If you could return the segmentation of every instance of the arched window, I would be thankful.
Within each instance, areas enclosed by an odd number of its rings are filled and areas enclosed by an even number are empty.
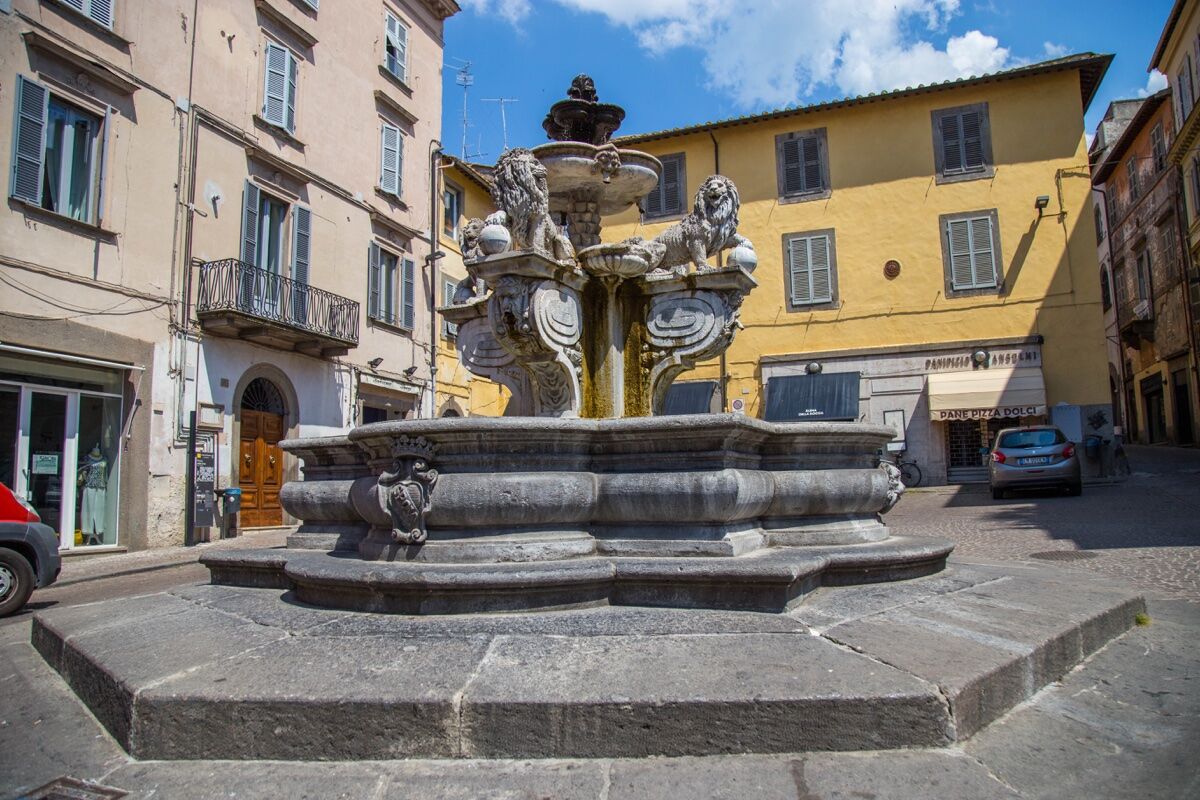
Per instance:
[[[264,378],[255,378],[246,388],[241,399],[241,408],[256,411],[260,411],[275,414],[282,416],[286,414],[286,407],[281,392],[275,384]]]

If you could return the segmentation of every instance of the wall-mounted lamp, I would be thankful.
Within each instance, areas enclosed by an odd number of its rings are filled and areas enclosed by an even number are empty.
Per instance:
[[[808,374],[820,374],[823,368],[819,362],[811,362],[805,366],[805,372]]]
[[[431,263],[441,259],[445,257],[446,253],[439,250],[427,256],[424,259],[426,263]]]
[[[373,370],[378,368],[383,363],[384,359],[383,357],[377,357],[372,359],[367,362],[369,367],[370,366]]]
[[[1044,210],[1048,207],[1050,199],[1048,195],[1041,195],[1036,197],[1035,202],[1035,207],[1039,212],[1039,219],[1043,214]]]
[[[987,364],[989,357],[989,353],[985,350],[979,349],[972,354],[972,361],[977,366],[984,366]]]
[[[407,368],[403,370],[403,374],[404,374],[406,378],[410,378],[414,375],[418,368],[418,367],[414,365]]]

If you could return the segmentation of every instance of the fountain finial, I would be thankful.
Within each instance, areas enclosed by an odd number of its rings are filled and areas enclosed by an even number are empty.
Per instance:
[[[585,74],[580,74],[573,79],[567,93],[568,97],[554,104],[542,124],[550,140],[580,142],[598,146],[607,144],[625,117],[625,110],[616,105],[599,103],[593,79]]]

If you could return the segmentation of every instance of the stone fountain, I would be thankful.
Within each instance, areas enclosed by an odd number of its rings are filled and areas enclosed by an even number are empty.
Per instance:
[[[817,585],[901,579],[939,571],[952,547],[946,541],[893,537],[881,519],[904,491],[897,471],[875,455],[893,435],[890,428],[862,424],[768,423],[735,414],[659,417],[669,385],[679,374],[727,349],[739,327],[739,307],[755,285],[753,244],[737,233],[738,193],[732,181],[716,174],[700,184],[693,211],[654,239],[601,243],[600,217],[628,209],[655,187],[662,165],[649,154],[617,148],[609,139],[625,115],[620,107],[599,102],[591,79],[580,75],[546,117],[547,145],[508,150],[493,174],[496,214],[464,225],[463,253],[469,274],[442,315],[458,325],[457,347],[466,368],[511,390],[506,417],[395,421],[360,426],[344,436],[288,441],[282,446],[304,462],[304,479],[284,486],[280,502],[303,522],[285,550],[206,555],[214,583],[289,588],[304,602],[320,606],[411,614],[527,610],[617,604],[784,611]],[[728,249],[724,268],[708,263]]]

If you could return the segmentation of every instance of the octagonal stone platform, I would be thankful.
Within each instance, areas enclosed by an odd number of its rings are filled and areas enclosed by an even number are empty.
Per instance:
[[[206,585],[118,601],[40,612],[34,619],[33,645],[129,753],[139,759],[261,759],[316,760],[403,758],[618,757],[937,747],[967,738],[1129,628],[1145,605],[1139,594],[1093,578],[1046,569],[951,562],[946,571],[926,578],[854,588],[819,588],[787,614],[613,606],[543,613],[430,616],[362,613],[306,606],[290,591]]]

